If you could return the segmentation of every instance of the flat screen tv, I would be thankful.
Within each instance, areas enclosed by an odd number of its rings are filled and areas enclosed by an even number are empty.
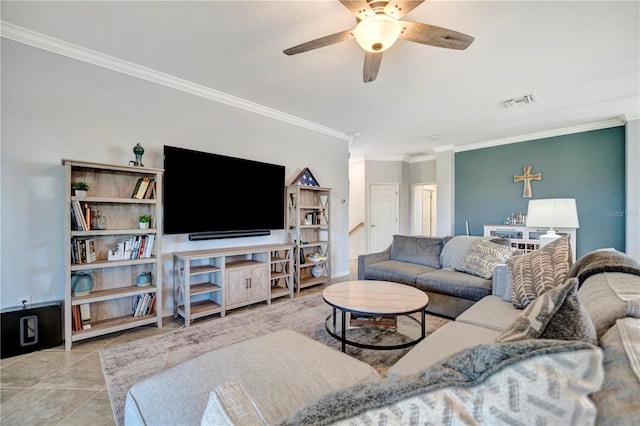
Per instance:
[[[165,145],[163,151],[164,164],[163,197],[164,234],[188,234],[191,240],[269,235],[271,230],[284,229],[285,217],[285,166],[221,155]]]

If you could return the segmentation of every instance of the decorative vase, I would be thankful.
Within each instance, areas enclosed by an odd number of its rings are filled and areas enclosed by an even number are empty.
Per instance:
[[[318,278],[322,276],[322,268],[320,265],[316,265],[311,269],[311,273],[313,277]]]
[[[149,227],[149,222],[139,222],[139,228],[142,229],[148,229]]]
[[[92,291],[93,287],[93,281],[92,276],[88,274],[83,272],[79,272],[71,277],[71,285],[72,291],[74,296],[81,296],[88,295]]]
[[[144,272],[140,274],[139,274],[136,280],[136,286],[140,286],[141,287],[150,285],[152,282],[151,276],[151,272]]]
[[[106,217],[102,215],[100,210],[97,210],[96,214],[92,217],[91,222],[91,228],[97,230],[103,230],[107,228],[106,223]]]
[[[78,197],[86,197],[87,195],[87,191],[85,190],[75,190],[75,195]]]

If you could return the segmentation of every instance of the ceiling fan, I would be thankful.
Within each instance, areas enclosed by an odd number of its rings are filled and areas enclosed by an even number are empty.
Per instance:
[[[370,82],[376,79],[381,63],[383,52],[392,46],[399,39],[438,47],[461,50],[465,49],[474,41],[474,37],[452,30],[427,24],[402,20],[402,17],[421,4],[425,0],[338,0],[355,15],[357,25],[353,28],[297,45],[283,51],[287,56],[305,52],[354,38],[365,51],[363,78],[365,83]]]

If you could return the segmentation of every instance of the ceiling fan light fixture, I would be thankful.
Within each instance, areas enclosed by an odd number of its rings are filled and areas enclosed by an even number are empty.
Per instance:
[[[372,53],[377,53],[385,51],[393,45],[398,38],[402,30],[400,22],[396,19],[385,14],[377,14],[359,22],[354,31],[354,35],[359,45],[365,50]]]

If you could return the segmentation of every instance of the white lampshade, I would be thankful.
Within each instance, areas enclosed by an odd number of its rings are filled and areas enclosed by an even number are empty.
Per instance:
[[[575,199],[567,198],[563,199],[541,199],[529,201],[526,222],[526,227],[538,227],[549,228],[548,234],[540,236],[540,245],[543,246],[554,239],[560,237],[555,232],[554,228],[579,228],[579,224]]]
[[[398,20],[385,14],[376,14],[361,21],[355,28],[354,35],[357,41],[362,48],[367,51],[373,53],[383,52],[392,46],[399,37],[401,30],[401,26]]]

